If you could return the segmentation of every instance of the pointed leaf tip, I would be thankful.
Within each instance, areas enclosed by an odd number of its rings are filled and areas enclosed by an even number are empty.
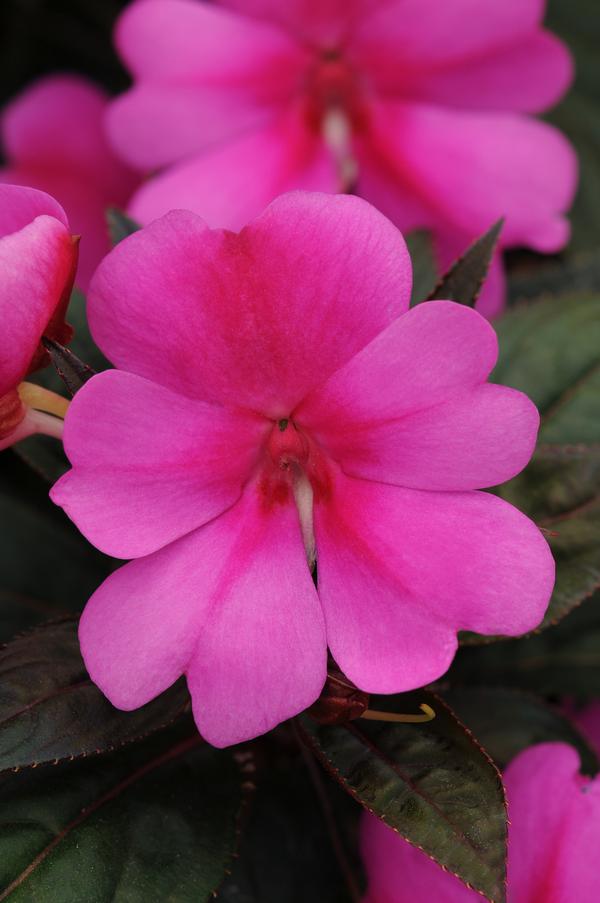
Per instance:
[[[469,307],[474,307],[486,279],[505,219],[501,218],[482,236],[473,243],[465,253],[451,267],[438,283],[426,300],[444,299],[451,300]]]

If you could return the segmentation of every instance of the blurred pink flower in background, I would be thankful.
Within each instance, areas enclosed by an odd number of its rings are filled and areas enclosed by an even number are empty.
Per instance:
[[[508,801],[509,830],[508,879],[507,903],[596,903],[600,897],[600,872],[597,859],[600,846],[600,778],[592,780],[579,774],[579,759],[575,749],[563,743],[547,743],[527,748],[511,762],[504,775]],[[418,901],[441,903],[476,903],[483,898],[439,866],[420,850],[412,846],[373,815],[363,814],[362,848],[369,884],[364,903],[414,903]]]
[[[559,131],[526,115],[546,110],[562,96],[572,79],[572,63],[564,45],[542,27],[544,0],[305,0],[227,0],[210,5],[199,0],[138,0],[124,12],[116,30],[116,45],[133,76],[134,86],[112,104],[107,122],[114,146],[130,163],[143,171],[159,171],[135,195],[129,212],[145,223],[175,207],[193,209],[211,225],[239,229],[277,194],[295,187],[335,192],[351,189],[371,201],[404,231],[422,227],[432,229],[441,264],[445,266],[502,215],[508,219],[502,237],[503,247],[523,246],[551,254],[566,245],[570,229],[564,215],[574,196],[577,169],[574,152]],[[479,305],[486,316],[498,312],[504,296],[502,265],[498,256]]]
[[[194,212],[173,211],[119,244],[101,264],[89,289],[89,318],[94,339],[117,368],[95,376],[75,395],[65,422],[65,449],[73,467],[54,487],[52,495],[96,547],[113,556],[136,559],[110,576],[89,601],[80,624],[80,642],[90,676],[118,708],[140,707],[186,673],[198,726],[207,740],[221,746],[254,737],[314,703],[325,681],[327,644],[343,672],[365,691],[389,693],[421,686],[444,673],[455,654],[457,629],[514,635],[533,629],[543,616],[553,585],[554,564],[545,540],[530,520],[493,494],[472,491],[506,481],[525,466],[534,448],[539,418],[534,405],[520,392],[485,382],[497,358],[496,333],[476,311],[447,301],[427,302],[408,311],[412,268],[402,235],[378,212],[359,198],[298,192],[281,197],[241,233],[209,229]],[[318,589],[309,568],[317,555]]]
[[[29,386],[23,393],[18,391],[25,376],[42,366],[49,358],[40,343],[43,334],[64,343],[70,339],[72,331],[64,320],[77,265],[77,241],[73,239],[65,213],[58,203],[44,192],[0,183],[0,450],[36,432],[42,432],[59,437],[62,433],[62,420],[33,409],[27,402],[37,387]]]
[[[44,78],[29,86],[3,110],[1,124],[2,146],[7,163],[0,171],[0,181],[31,186],[47,192],[58,199],[67,212],[74,233],[81,236],[78,284],[85,290],[95,268],[110,247],[104,211],[110,206],[125,207],[134,188],[139,181],[132,172],[110,149],[104,131],[104,116],[108,98],[102,90],[80,76],[57,75]]]

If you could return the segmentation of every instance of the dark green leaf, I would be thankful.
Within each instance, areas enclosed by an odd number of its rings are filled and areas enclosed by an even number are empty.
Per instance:
[[[258,776],[256,797],[253,801],[252,810],[242,841],[239,856],[228,879],[218,894],[219,903],[333,903],[352,903],[315,788],[311,782],[305,765],[292,746],[283,755],[274,753]],[[357,822],[361,810],[337,784],[322,773],[323,790],[353,874],[360,875],[361,865],[357,849]]]
[[[518,687],[544,695],[573,696],[582,700],[600,697],[600,595],[596,594],[575,609],[559,623],[537,634],[524,638],[499,642],[490,645],[464,646],[460,649],[447,676],[450,685],[462,684],[480,685],[483,679],[487,685]]]
[[[47,486],[9,450],[0,455],[0,523],[11,526],[4,530],[0,547],[0,589],[18,594],[54,608],[54,615],[80,610],[91,594],[114,567],[114,562],[94,549],[79,533],[63,512],[50,501]]]
[[[441,700],[423,691],[391,697],[372,697],[371,708],[389,711],[416,712],[421,703],[426,702],[434,708],[437,718],[425,724],[402,724],[359,719],[343,726],[319,725],[305,715],[300,720],[304,736],[329,770],[364,807],[376,814],[410,842],[423,849],[439,863],[493,901],[504,901],[506,837],[506,814],[503,790],[499,775],[492,762]]]
[[[136,222],[117,208],[113,207],[106,210],[106,218],[111,241],[114,246],[140,229],[141,225]]]
[[[416,304],[421,302],[429,296],[437,282],[437,267],[431,240],[429,233],[422,231],[416,231],[405,236],[412,263],[413,280],[411,304]]]
[[[543,258],[532,253],[514,252],[509,256],[508,263],[510,276],[509,281],[510,300],[534,299],[546,295],[584,294],[600,291],[600,257],[595,250],[571,255],[565,255],[561,258]]]
[[[70,466],[61,442],[55,438],[43,435],[34,435],[23,440],[12,447],[12,451],[39,476],[48,483],[53,483],[68,470]]]
[[[57,373],[64,383],[71,397],[94,375],[95,371],[81,360],[70,350],[52,339],[44,337],[42,341],[49,354],[53,365]]]
[[[441,299],[452,300],[470,307],[474,307],[488,272],[503,224],[503,220],[499,220],[487,233],[480,238],[459,258],[442,278],[431,292],[427,300]]]
[[[503,767],[522,750],[537,743],[560,741],[573,745],[579,752],[584,774],[595,774],[599,768],[596,754],[573,725],[562,713],[534,695],[516,690],[499,687],[459,687],[444,691],[441,695],[460,719],[473,733],[499,767]]]
[[[123,712],[115,709],[89,679],[79,652],[76,621],[70,620],[45,626],[12,641],[0,653],[0,771],[110,750],[160,729],[183,713],[189,698],[182,681],[150,703],[132,712]]]
[[[229,752],[216,750],[202,743],[191,724],[185,734],[174,730],[105,757],[9,774],[0,781],[0,900],[52,903],[141,903],[165,901],[172,903],[202,903],[211,899],[229,867],[237,844],[238,824],[243,798],[240,771]]]
[[[540,442],[561,444],[600,443],[600,295],[567,295],[518,306],[495,323],[500,343],[500,358],[493,375],[494,381],[517,388],[527,393],[537,405],[542,416]]]

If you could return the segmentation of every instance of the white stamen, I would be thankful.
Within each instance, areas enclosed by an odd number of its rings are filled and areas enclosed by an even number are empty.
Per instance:
[[[295,477],[293,481],[293,492],[299,516],[302,535],[309,567],[312,570],[314,566],[316,555],[316,547],[314,534],[313,517],[313,491],[310,482],[304,473],[301,470]]]
[[[345,112],[339,107],[334,106],[329,108],[322,120],[322,131],[324,140],[331,152],[337,165],[341,191],[347,191],[352,187],[356,180],[358,170],[356,161],[352,152],[352,129],[350,121]]]

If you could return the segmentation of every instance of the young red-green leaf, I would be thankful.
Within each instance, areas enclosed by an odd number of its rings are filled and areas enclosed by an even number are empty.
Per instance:
[[[238,842],[240,816],[249,785],[248,757],[241,769],[230,751],[222,751],[203,744],[191,722],[107,756],[4,775],[0,780],[0,900],[45,903],[113,903],[117,901],[171,901],[175,903],[202,903],[211,899],[230,867]]]
[[[504,221],[501,219],[491,227],[489,231],[473,243],[468,249],[452,266],[436,285],[428,296],[427,300],[443,299],[451,300],[470,307],[474,307],[487,275]]]
[[[406,839],[495,903],[505,900],[506,836],[506,809],[503,788],[498,771],[488,756],[442,701],[424,690],[391,697],[372,697],[370,707],[377,710],[416,713],[423,702],[435,709],[436,717],[427,723],[409,724],[358,719],[345,725],[320,725],[304,714],[299,720],[303,736],[327,768],[353,797]]]
[[[10,642],[0,653],[0,771],[112,750],[161,728],[184,713],[189,699],[184,684],[180,682],[153,701],[133,712],[122,712],[113,707],[88,677],[79,651],[76,620],[71,619],[39,628]]]
[[[95,374],[94,370],[80,359],[71,351],[59,343],[49,338],[43,337],[42,342],[49,354],[54,368],[64,383],[71,397]]]

